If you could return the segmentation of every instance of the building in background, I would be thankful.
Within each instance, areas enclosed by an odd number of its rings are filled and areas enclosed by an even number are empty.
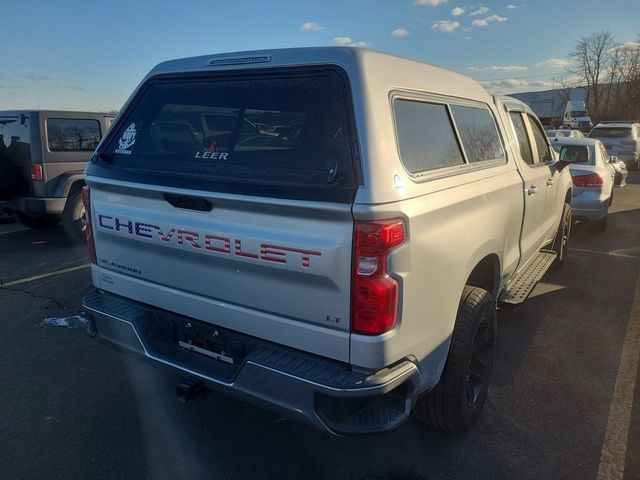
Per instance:
[[[528,104],[540,119],[544,126],[557,128],[564,123],[563,119],[566,107],[568,101],[587,102],[587,87],[573,87],[571,88],[565,88],[541,91],[516,93],[509,95]]]

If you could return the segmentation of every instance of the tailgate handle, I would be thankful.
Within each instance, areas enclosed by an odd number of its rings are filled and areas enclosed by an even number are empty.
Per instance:
[[[164,196],[165,200],[173,206],[177,208],[187,209],[191,210],[207,212],[211,211],[214,205],[208,200],[203,198],[165,193]]]

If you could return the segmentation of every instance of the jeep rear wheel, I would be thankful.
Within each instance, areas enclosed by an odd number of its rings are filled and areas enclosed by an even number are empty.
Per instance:
[[[440,379],[434,389],[420,397],[414,408],[414,414],[421,421],[433,427],[450,432],[459,432],[467,430],[479,417],[487,395],[494,364],[497,323],[495,302],[490,293],[478,287],[465,286],[457,316],[451,343],[446,363]]]
[[[85,211],[81,196],[81,188],[75,187],[70,193],[67,199],[62,217],[62,226],[69,237],[78,242],[85,242],[85,231],[86,227],[85,220]]]

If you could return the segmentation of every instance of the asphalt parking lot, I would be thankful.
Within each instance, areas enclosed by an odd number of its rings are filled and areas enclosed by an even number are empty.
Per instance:
[[[453,436],[430,431],[413,420],[391,434],[356,438],[336,438],[222,396],[211,395],[206,401],[182,403],[174,398],[175,375],[129,358],[90,339],[82,329],[42,325],[45,319],[70,317],[79,312],[82,295],[91,288],[84,247],[70,246],[60,230],[29,231],[16,224],[0,225],[0,461],[0,479],[105,478],[150,479],[408,479],[640,479],[640,376],[637,368],[640,351],[640,173],[631,174],[628,187],[616,189],[607,232],[599,235],[584,224],[574,226],[567,262],[563,269],[549,273],[520,311],[500,311],[497,366],[486,409],[479,423],[465,435]]]

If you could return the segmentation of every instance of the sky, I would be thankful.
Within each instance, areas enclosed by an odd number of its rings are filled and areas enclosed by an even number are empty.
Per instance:
[[[510,93],[553,88],[566,73],[567,56],[581,36],[609,28],[621,43],[640,41],[640,0],[566,0],[488,1],[476,3],[454,0],[224,0],[155,0],[58,0],[54,1],[0,0],[2,15],[0,26],[3,47],[0,71],[0,110],[14,108],[42,108],[105,111],[118,110],[144,76],[158,62],[176,58],[234,51],[302,46],[355,45],[409,57],[454,70],[480,80],[491,93]]]

